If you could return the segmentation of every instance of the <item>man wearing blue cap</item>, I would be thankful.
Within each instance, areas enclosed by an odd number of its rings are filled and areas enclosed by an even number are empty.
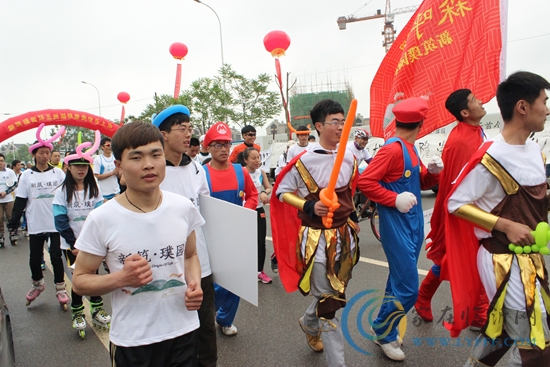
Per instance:
[[[400,345],[398,331],[399,322],[414,305],[418,295],[418,276],[417,263],[423,240],[423,215],[421,203],[421,190],[433,187],[438,181],[439,174],[444,167],[440,157],[433,157],[427,169],[421,161],[414,144],[428,110],[428,102],[421,98],[409,98],[395,105],[392,111],[396,119],[395,137],[388,140],[373,159],[358,181],[358,187],[363,194],[378,204],[380,219],[380,232],[382,245],[388,261],[390,272],[385,291],[385,297],[377,318],[373,323],[374,342],[380,346],[387,357],[393,360],[402,361],[405,357]]]
[[[193,161],[187,154],[192,133],[192,127],[190,123],[190,113],[188,107],[181,105],[172,105],[152,118],[152,122],[160,131],[164,139],[164,149],[166,160],[166,176],[160,186],[162,190],[179,194],[187,198],[200,210],[199,201],[199,194],[210,195],[204,168],[198,163]],[[198,331],[198,366],[207,367],[214,367],[217,363],[217,343],[216,339],[214,289],[212,275],[207,247],[202,227],[195,229],[197,250],[201,267],[201,287],[203,291],[203,300],[198,312],[200,323]]]

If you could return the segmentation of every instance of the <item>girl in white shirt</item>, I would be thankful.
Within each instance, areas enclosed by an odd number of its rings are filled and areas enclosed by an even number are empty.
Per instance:
[[[75,263],[78,252],[74,245],[88,215],[92,210],[100,206],[103,202],[101,191],[90,165],[93,161],[91,154],[96,150],[97,146],[82,154],[82,148],[91,145],[91,143],[84,143],[79,146],[76,152],[72,152],[63,160],[67,167],[67,173],[63,184],[56,189],[54,193],[53,207],[55,227],[63,239],[61,246],[67,262],[69,266]],[[86,323],[84,313],[83,297],[72,290],[71,295],[72,325],[78,332],[81,338],[85,337]],[[107,330],[112,317],[103,310],[103,301],[101,296],[90,296],[91,316],[93,325]],[[100,134],[96,132],[96,142],[98,146]]]
[[[257,219],[258,227],[257,231],[258,237],[258,281],[267,284],[272,283],[272,279],[263,271],[266,253],[266,232],[267,224],[265,211],[262,205],[269,203],[269,195],[272,189],[267,176],[265,172],[259,168],[261,165],[260,151],[252,146],[243,150],[243,157],[246,164],[246,168],[254,183],[259,194],[258,205],[256,209],[257,213]]]

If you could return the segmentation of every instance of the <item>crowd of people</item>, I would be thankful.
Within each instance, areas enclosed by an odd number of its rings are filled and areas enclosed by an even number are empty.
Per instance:
[[[265,272],[267,222],[266,207],[269,203],[274,252],[271,256],[271,266],[288,292],[297,290],[314,298],[298,322],[312,351],[325,354],[328,367],[345,366],[344,339],[338,313],[346,304],[346,290],[360,256],[359,223],[353,202],[356,189],[378,204],[382,247],[389,265],[384,301],[370,329],[373,341],[391,361],[406,360],[398,322],[413,308],[424,321],[432,322],[431,299],[443,280],[450,281],[455,315],[475,309],[471,318],[456,318],[447,326],[453,338],[466,328],[481,332],[464,366],[494,366],[510,348],[509,366],[546,366],[550,360],[548,317],[550,310],[550,288],[540,245],[541,232],[548,233],[548,199],[544,156],[529,136],[544,129],[544,123],[550,112],[546,104],[550,83],[539,75],[517,71],[497,87],[497,100],[504,122],[501,134],[489,141],[479,123],[486,112],[472,90],[462,88],[450,94],[444,107],[458,120],[445,145],[442,156],[433,156],[425,165],[413,145],[430,111],[424,98],[407,98],[394,105],[395,133],[372,158],[366,147],[370,133],[360,128],[346,146],[340,146],[346,111],[338,102],[328,99],[320,101],[309,112],[318,141],[311,134],[310,126],[299,126],[279,160],[274,187],[261,167],[260,148],[255,142],[257,130],[252,126],[242,127],[243,143],[231,149],[231,128],[219,121],[200,137],[194,137],[189,108],[182,105],[171,106],[152,118],[152,123],[136,121],[121,127],[111,139],[96,133],[95,141],[83,143],[63,158],[52,148],[55,137],[38,141],[29,148],[35,163],[30,167],[14,160],[9,169],[0,153],[0,247],[4,246],[4,216],[13,246],[24,216],[29,237],[31,288],[26,297],[29,306],[46,288],[42,271],[44,244],[48,243],[57,300],[66,309],[71,302],[72,325],[84,338],[85,322],[83,296],[90,296],[90,312],[94,325],[110,330],[110,357],[115,366],[217,366],[217,329],[230,338],[239,332],[234,323],[241,297],[213,281],[213,273],[200,203],[202,194],[257,212],[257,282],[270,285],[273,281]],[[439,189],[426,242],[427,257],[435,264],[419,284],[417,264],[425,237],[421,190],[438,185]],[[74,271],[70,300],[66,290],[64,260]],[[102,295],[111,293],[112,315],[104,311]],[[357,166],[364,161],[369,165],[360,175]],[[342,152],[341,165],[335,167],[337,153]],[[337,169],[334,183],[330,183],[332,169]],[[102,154],[91,157],[99,147]]]

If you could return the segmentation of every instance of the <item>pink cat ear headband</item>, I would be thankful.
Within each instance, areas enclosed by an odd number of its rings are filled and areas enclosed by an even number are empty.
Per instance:
[[[64,163],[67,164],[71,163],[76,164],[80,163],[81,164],[87,164],[85,163],[93,164],[94,160],[91,156],[98,148],[100,144],[101,134],[97,129],[95,132],[95,141],[93,145],[89,142],[85,142],[79,145],[76,149],[76,154],[67,155],[64,159]],[[82,152],[83,149],[90,147],[93,146],[85,152]]]
[[[43,122],[38,128],[36,133],[36,137],[38,141],[38,142],[29,147],[29,153],[33,154],[33,151],[41,147],[47,147],[51,150],[53,150],[53,147],[52,142],[54,141],[62,135],[65,130],[65,126],[62,126],[55,135],[50,138],[46,140],[43,140],[40,135],[41,132],[45,125]]]

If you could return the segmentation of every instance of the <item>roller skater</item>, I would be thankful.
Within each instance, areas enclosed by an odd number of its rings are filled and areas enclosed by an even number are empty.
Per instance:
[[[85,219],[91,211],[102,204],[103,200],[100,188],[97,183],[90,166],[93,161],[91,156],[100,144],[100,133],[96,130],[95,145],[83,153],[83,148],[89,147],[92,143],[86,142],[80,145],[64,159],[67,169],[67,174],[62,185],[54,191],[53,208],[55,226],[64,240],[62,248],[68,267],[75,263],[79,251],[74,247],[76,239],[79,235]],[[81,295],[76,293],[73,288],[71,292],[71,308],[73,315],[72,325],[78,332],[81,338],[84,338],[86,324],[83,314],[84,308]],[[90,300],[93,325],[105,329],[109,329],[110,317],[102,308],[103,302],[101,296],[91,296]]]
[[[43,278],[38,281],[32,281],[32,287],[29,291],[26,296],[27,302],[26,301],[26,306],[28,306],[44,291],[45,287],[44,283],[44,279]]]
[[[67,294],[66,289],[65,282],[60,282],[62,283],[56,283],[55,287],[56,291],[56,296],[61,307],[66,312],[68,308],[67,304],[68,304],[70,300]]]
[[[8,224],[9,233],[15,233],[20,226],[20,220],[25,210],[27,218],[27,227],[30,236],[29,241],[30,252],[29,263],[33,287],[27,296],[28,305],[37,298],[36,289],[43,291],[44,283],[41,265],[45,242],[50,240],[50,255],[58,300],[67,307],[68,298],[64,289],[64,271],[60,247],[60,236],[54,225],[52,204],[53,198],[53,190],[63,182],[65,176],[62,170],[47,165],[53,148],[52,142],[64,132],[64,126],[52,137],[47,140],[43,140],[40,134],[45,125],[41,124],[36,133],[38,141],[29,148],[29,152],[34,156],[35,164],[32,168],[28,169],[21,175],[17,188],[13,212]]]
[[[17,187],[17,177],[13,170],[7,167],[6,168],[5,156],[0,153],[0,232],[1,240],[0,247],[4,247],[4,217],[8,222],[11,218],[14,204],[14,197],[13,193]],[[8,237],[9,239],[9,232]]]
[[[90,301],[91,313],[92,318],[93,326],[100,329],[109,330],[111,320],[111,316],[107,314],[103,307],[103,302],[102,300],[98,302],[94,302]]]
[[[71,307],[72,313],[72,326],[74,329],[78,331],[79,336],[83,339],[85,338],[85,334],[86,322],[84,315],[84,305],[80,305],[79,307]]]
[[[111,293],[113,315],[109,334],[111,364],[119,366],[167,366],[177,364],[183,366],[197,366],[196,331],[200,325],[196,310],[202,304],[201,269],[195,246],[195,229],[205,224],[199,212],[188,198],[166,191],[161,191],[159,187],[165,176],[165,161],[162,142],[164,137],[152,123],[136,121],[120,128],[113,137],[112,146],[117,165],[126,179],[127,189],[124,194],[114,198],[88,214],[75,245],[78,251],[73,278],[73,290],[80,294],[95,295]],[[173,252],[176,260],[166,263],[159,255],[165,246],[182,245],[180,253]],[[152,290],[148,285],[153,279],[169,284],[169,288]],[[112,274],[98,275],[97,271],[105,257]],[[122,253],[131,254],[122,261],[118,258]],[[133,159],[135,152],[141,155],[141,159]],[[154,239],[163,238],[162,244]],[[113,243],[122,246],[115,249]]]

